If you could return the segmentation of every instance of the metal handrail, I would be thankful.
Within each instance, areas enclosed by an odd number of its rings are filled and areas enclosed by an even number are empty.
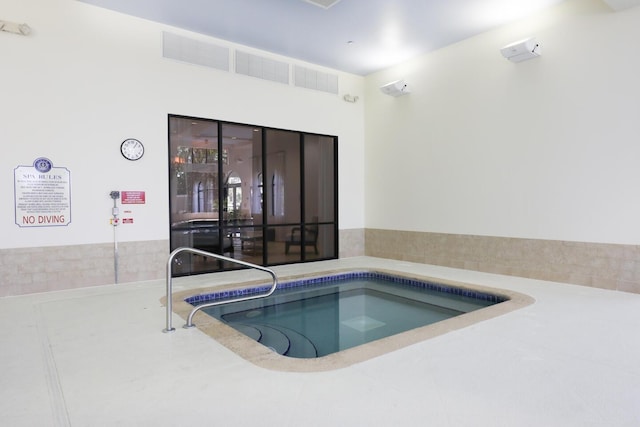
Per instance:
[[[167,293],[166,327],[162,332],[171,332],[175,330],[172,326],[172,267],[174,258],[181,252],[187,252],[203,256],[217,259],[234,263],[266,272],[272,276],[273,284],[267,293],[238,298],[234,299],[202,304],[194,308],[188,316],[187,324],[183,327],[189,328],[194,326],[192,320],[195,313],[201,309],[217,305],[254,299],[268,297],[275,291],[278,283],[277,276],[273,270],[258,265],[212,253],[193,248],[185,247],[180,247],[171,252],[167,261],[166,293]]]

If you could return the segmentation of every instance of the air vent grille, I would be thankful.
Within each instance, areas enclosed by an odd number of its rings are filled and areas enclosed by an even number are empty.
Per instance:
[[[163,57],[200,65],[225,71],[229,71],[229,49],[224,47],[191,39],[167,32],[163,32]]]
[[[324,9],[328,9],[336,4],[342,0],[304,0],[305,2],[324,8]]]
[[[604,2],[608,4],[615,12],[619,11],[640,5],[640,0],[604,0]]]
[[[163,44],[162,48],[163,57],[189,63],[208,67],[262,79],[279,83],[289,85],[291,80],[290,76],[292,65],[294,74],[293,85],[299,87],[331,93],[338,94],[338,75],[268,58],[238,50],[192,39],[167,32],[162,33]],[[233,51],[235,58],[235,70],[230,70],[230,55]]]
[[[295,67],[294,82],[295,86],[336,94],[338,93],[338,76],[336,75],[323,72],[296,65]]]
[[[285,84],[289,84],[289,64],[284,62],[274,60],[240,51],[236,51],[236,66],[235,70],[237,74],[241,74]]]

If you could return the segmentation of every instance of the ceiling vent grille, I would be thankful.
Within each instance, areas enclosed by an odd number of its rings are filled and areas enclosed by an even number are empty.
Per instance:
[[[163,32],[163,57],[217,69],[225,71],[229,71],[229,49],[224,47],[191,39],[167,32]]]
[[[604,0],[604,2],[608,4],[614,11],[618,11],[634,7],[640,5],[640,0]]]
[[[342,0],[303,0],[306,2],[325,9],[329,9],[330,8]]]
[[[241,74],[285,84],[289,84],[289,64],[284,62],[274,60],[240,51],[236,51],[236,62],[235,70],[237,74]]]
[[[296,65],[294,73],[294,82],[295,86],[336,94],[338,93],[338,76],[336,75],[323,72]]]

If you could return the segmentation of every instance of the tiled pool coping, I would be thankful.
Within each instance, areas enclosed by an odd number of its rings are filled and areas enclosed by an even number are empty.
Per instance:
[[[395,281],[414,286],[424,286],[446,292],[488,300],[494,299],[500,303],[436,323],[418,328],[329,355],[313,359],[297,359],[279,355],[227,325],[201,311],[197,312],[194,317],[196,328],[190,329],[194,333],[200,331],[210,336],[246,360],[263,368],[280,371],[299,372],[327,371],[346,367],[449,332],[517,310],[533,303],[533,298],[520,293],[506,290],[489,288],[465,283],[411,275],[406,273],[386,270],[351,270],[347,271],[331,271],[310,276],[279,277],[278,289],[296,286],[312,286],[341,278],[390,277]],[[265,292],[270,286],[263,281],[254,281],[219,287],[211,287],[184,291],[173,294],[173,311],[186,320],[194,306],[189,302],[202,303]]]

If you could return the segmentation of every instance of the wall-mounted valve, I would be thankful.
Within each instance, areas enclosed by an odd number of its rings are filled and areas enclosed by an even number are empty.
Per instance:
[[[118,282],[118,248],[116,232],[116,228],[119,224],[119,220],[118,216],[119,214],[119,210],[117,206],[117,201],[120,197],[120,191],[111,191],[110,196],[113,202],[111,223],[114,227],[114,278],[116,285]]]
[[[113,200],[112,216],[111,223],[114,227],[118,225],[119,221],[119,209],[117,206],[117,201],[120,197],[120,192],[118,191],[110,191],[110,196]]]

